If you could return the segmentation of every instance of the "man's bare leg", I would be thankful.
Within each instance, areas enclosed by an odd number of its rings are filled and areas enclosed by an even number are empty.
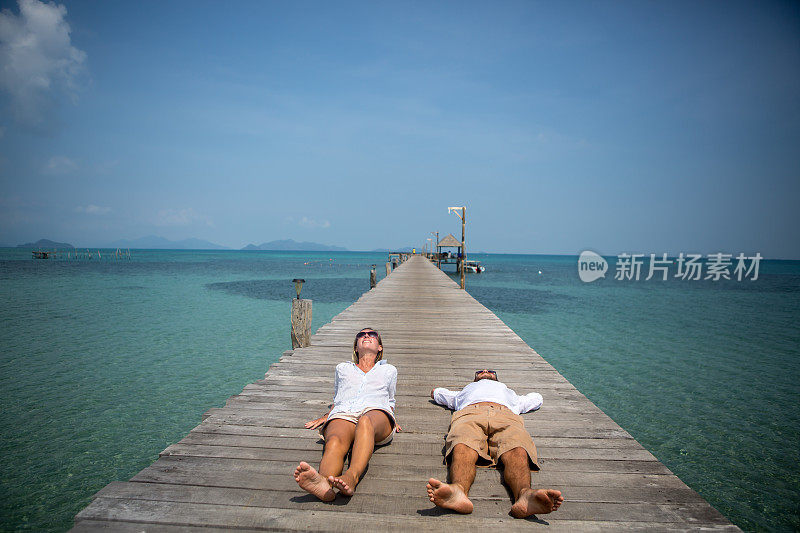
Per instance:
[[[344,474],[328,476],[328,482],[346,496],[352,496],[358,483],[362,476],[374,451],[374,444],[388,437],[392,430],[391,423],[387,414],[380,410],[376,409],[363,414],[355,428],[353,448],[348,469]]]
[[[325,501],[331,501],[336,497],[328,477],[341,474],[345,457],[353,441],[356,426],[351,422],[340,419],[334,419],[328,423],[325,429],[325,444],[319,472],[305,462],[301,462],[296,469],[294,475],[295,480],[302,489]]]
[[[531,487],[531,474],[526,450],[520,446],[501,454],[500,459],[504,466],[503,475],[504,481],[512,491],[515,501],[510,511],[513,517],[522,518],[536,514],[544,514],[552,512],[558,509],[564,499],[560,491],[549,489],[539,489],[534,491]]]
[[[473,505],[467,496],[474,481],[476,473],[476,462],[478,458],[478,452],[468,446],[459,443],[453,448],[449,472],[449,483],[444,483],[431,477],[426,486],[429,499],[437,506],[464,514],[470,514],[473,510]]]

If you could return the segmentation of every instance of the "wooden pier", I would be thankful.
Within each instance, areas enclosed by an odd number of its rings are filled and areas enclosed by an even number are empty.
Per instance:
[[[738,530],[576,389],[492,313],[426,259],[414,255],[311,337],[312,346],[285,353],[261,379],[228,400],[225,407],[208,410],[203,421],[182,440],[163,451],[159,459],[127,482],[113,482],[98,492],[92,503],[77,515],[74,531],[212,531],[216,530],[421,531],[499,530],[584,531],[646,530],[651,531]],[[480,469],[470,495],[476,507],[472,515],[457,515],[434,507],[424,494],[428,477],[446,478],[442,452],[451,412],[432,403],[429,396],[432,387],[460,388],[472,379],[476,367],[496,369],[501,380],[520,393],[538,391],[545,397],[542,409],[522,416],[538,447],[542,471],[533,474],[534,487],[556,488],[563,491],[566,501],[556,513],[518,520],[507,515],[512,502],[495,469]],[[397,417],[403,429],[390,445],[377,449],[355,496],[324,503],[300,490],[291,474],[301,459],[318,466],[322,447],[316,431],[303,429],[304,422],[324,414],[332,399],[334,365],[350,358],[355,332],[369,325],[382,334],[386,359],[398,368]]]

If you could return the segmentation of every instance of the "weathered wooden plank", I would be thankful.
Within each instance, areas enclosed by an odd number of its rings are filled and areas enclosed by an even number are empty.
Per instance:
[[[318,451],[322,448],[318,438],[272,437],[208,434],[191,432],[177,444],[245,448]],[[625,460],[656,461],[655,457],[644,449],[594,448],[556,448],[542,447],[539,457],[544,459],[557,457],[567,459]],[[396,437],[391,445],[380,448],[380,452],[395,455],[433,457],[438,459],[443,447],[443,438],[432,442],[404,441],[402,433]]]
[[[256,490],[169,484],[114,483],[101,490],[96,496],[101,499],[142,500],[177,503],[222,505],[240,507],[277,508],[295,508],[308,511],[323,509],[328,505],[308,495],[292,491]],[[720,514],[708,511],[705,502],[662,503],[656,504],[649,502],[629,502],[625,503],[572,501],[564,509],[552,518],[579,520],[591,519],[611,521],[620,516],[619,507],[627,507],[625,519],[639,521],[651,521],[664,523],[684,521],[682,516],[676,516],[678,510],[696,520],[724,523],[725,519]],[[392,495],[393,506],[387,507],[383,498],[340,498],[340,503],[347,502],[347,512],[352,513],[368,513],[376,515],[414,515],[419,511],[432,510],[433,506],[416,496]],[[497,497],[474,497],[475,510],[472,515],[477,518],[504,518],[507,514],[512,502],[505,494]]]
[[[132,478],[133,481],[144,481],[258,488],[263,488],[270,485],[269,476],[284,476],[290,479],[297,463],[293,461],[258,461],[243,459],[178,456],[164,456]],[[580,487],[659,488],[667,489],[688,488],[673,475],[632,473],[590,472],[559,470],[555,464],[533,474],[533,482],[538,486]],[[446,468],[440,464],[434,467],[407,464],[392,469],[372,468],[359,485],[359,491],[381,481],[407,481],[414,485],[426,482],[429,477],[446,476]],[[501,479],[499,470],[482,468],[477,471],[475,490],[482,491],[485,487],[496,491]],[[201,483],[201,478],[209,481]]]
[[[279,461],[293,464],[310,460],[308,451],[304,450],[223,446],[188,445],[178,443],[168,446],[160,455],[165,456],[185,456],[245,459],[263,461]],[[542,468],[590,472],[608,472],[661,473],[666,474],[671,472],[662,464],[654,460],[630,460],[570,459],[562,456],[554,458],[540,457],[540,464]],[[404,455],[385,453],[378,449],[370,462],[370,466],[392,467],[407,466],[410,457]],[[443,462],[440,454],[436,456],[414,456],[413,460],[416,467],[436,468]]]
[[[289,437],[297,439],[306,439],[321,443],[322,442],[316,430],[310,430],[302,428],[280,428],[226,424],[217,424],[205,422],[192,429],[191,433],[207,433],[225,435],[238,435],[260,437]],[[547,448],[612,448],[645,449],[631,437],[623,438],[579,438],[557,437],[537,437],[536,441],[540,447]],[[411,433],[405,431],[397,437],[402,438],[402,442],[417,442],[438,443],[443,442],[444,433]],[[400,441],[394,441],[394,445]]]
[[[82,520],[72,531],[79,533],[105,532],[112,531],[122,533],[212,533],[230,532],[230,528],[199,527],[191,526],[176,526],[161,524],[151,524],[137,522]],[[624,522],[576,521],[565,520],[552,524],[542,521],[541,525],[546,526],[548,531],[556,533],[582,531],[592,533],[602,533],[612,530],[620,531],[665,532],[679,532],[688,530],[685,525],[647,522]],[[492,522],[488,524],[482,520],[472,523],[458,524],[461,531],[480,531],[488,527],[496,527],[496,523]],[[731,532],[740,531],[734,525],[705,525],[702,531],[723,532]],[[432,521],[413,525],[414,530],[427,531],[441,531]],[[277,530],[292,531],[293,529],[288,526],[284,528],[256,529],[236,528],[237,533],[249,533],[259,531]],[[327,529],[316,529],[306,525],[303,531],[334,531],[333,526]],[[396,531],[407,531],[408,529],[397,528]],[[388,526],[385,531],[393,531]],[[529,521],[528,530],[532,527]],[[374,526],[369,530],[377,530]]]
[[[127,522],[107,520],[85,520],[83,519],[70,530],[75,533],[92,533],[99,532],[132,533],[228,533],[232,530],[228,527],[224,528],[182,525],[178,526],[163,524],[149,524],[142,522]],[[252,533],[266,531],[263,529],[249,529],[237,528],[236,533]]]
[[[610,423],[591,425],[581,420],[573,421],[550,420],[542,423],[534,423],[526,421],[525,427],[536,438],[544,436],[551,437],[620,438],[629,437],[628,433],[618,426]],[[284,417],[265,410],[246,409],[240,408],[235,410],[219,408],[209,410],[209,416],[205,419],[214,423],[293,428],[298,427],[310,418],[311,411],[307,416],[288,420]],[[403,427],[403,432],[416,433],[421,432],[441,434],[445,435],[451,417],[441,418],[439,423],[435,422],[436,418],[433,414],[429,420],[423,420],[411,427]]]
[[[443,528],[456,528],[460,530],[483,530],[487,528],[501,528],[505,530],[529,530],[532,521],[518,521],[510,517],[485,518],[469,515],[444,514],[435,509],[427,510],[421,509],[418,515],[383,515],[342,511],[332,504],[312,512],[270,508],[267,513],[264,508],[138,500],[124,500],[99,498],[77,516],[79,520],[87,519],[96,520],[108,517],[112,520],[164,524],[175,526],[198,525],[209,527],[228,527],[270,530],[299,531],[338,531],[347,532],[359,529],[385,531],[406,531],[410,530],[439,531]],[[613,521],[591,520],[608,530],[616,529],[624,524],[638,524],[629,518],[618,522]],[[686,529],[686,523],[672,521],[666,522],[650,522],[654,530],[664,530],[679,524]],[[566,530],[584,527],[583,521],[573,521],[567,524]],[[559,522],[548,517],[549,531]],[[673,518],[678,515],[680,508],[676,506]]]
[[[626,486],[615,486],[613,490],[608,490],[608,482],[619,482],[609,474],[595,473],[586,479],[582,477],[570,480],[562,475],[558,477],[540,474],[534,475],[534,486],[546,486],[561,490],[570,487],[570,502],[655,503],[702,502],[702,498],[686,486],[666,487],[650,487],[631,474]],[[304,494],[291,477],[284,474],[257,474],[245,476],[218,467],[195,469],[181,462],[178,468],[166,472],[155,468],[144,469],[132,481],[146,483],[163,483],[215,487],[245,488],[263,490],[272,490]],[[393,478],[389,479],[369,475],[358,487],[358,494],[391,497],[400,496],[419,497],[423,494],[427,476],[416,479]],[[501,476],[495,471],[482,470],[471,492],[471,498],[508,498],[508,491],[501,483]]]
[[[243,410],[254,411],[297,421],[306,421],[307,417],[317,418],[321,412],[327,412],[330,401],[310,401],[295,397],[278,404],[273,401],[265,401],[250,397],[246,398],[232,397],[226,402],[225,409]],[[608,425],[615,424],[612,419],[603,413],[592,409],[582,409],[573,404],[572,408],[567,408],[562,404],[556,407],[548,405],[541,408],[536,414],[523,416],[527,423],[536,426],[548,427],[554,422],[548,414],[552,412],[558,412],[561,419],[557,422],[579,421],[596,423],[602,421]],[[403,421],[402,425],[411,427],[412,421],[420,427],[428,427],[424,423],[434,417],[436,427],[441,428],[442,423],[445,431],[453,412],[441,408],[435,411],[423,410],[427,405],[428,401],[421,398],[413,403],[400,402],[397,406],[396,413],[397,417]]]

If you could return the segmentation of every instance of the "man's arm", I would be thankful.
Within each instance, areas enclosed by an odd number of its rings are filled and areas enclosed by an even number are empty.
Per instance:
[[[522,396],[518,396],[520,404],[520,413],[523,413],[536,410],[542,406],[543,402],[543,398],[541,394],[534,392],[532,392]]]
[[[456,397],[458,393],[441,387],[435,389],[431,391],[431,397],[436,403],[447,407],[451,409],[455,409],[455,403]]]

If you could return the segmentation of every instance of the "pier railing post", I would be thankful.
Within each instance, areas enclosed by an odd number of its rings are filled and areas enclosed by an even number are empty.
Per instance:
[[[461,218],[462,224],[462,240],[461,247],[462,255],[461,262],[460,285],[461,289],[465,289],[465,264],[467,259],[467,255],[465,243],[465,230],[466,208],[462,206],[462,214]]]
[[[292,348],[301,348],[310,346],[310,335],[312,316],[312,300],[308,299],[293,299],[291,311],[291,334]]]
[[[391,272],[391,264],[388,262],[386,262],[386,276],[388,277]]]

